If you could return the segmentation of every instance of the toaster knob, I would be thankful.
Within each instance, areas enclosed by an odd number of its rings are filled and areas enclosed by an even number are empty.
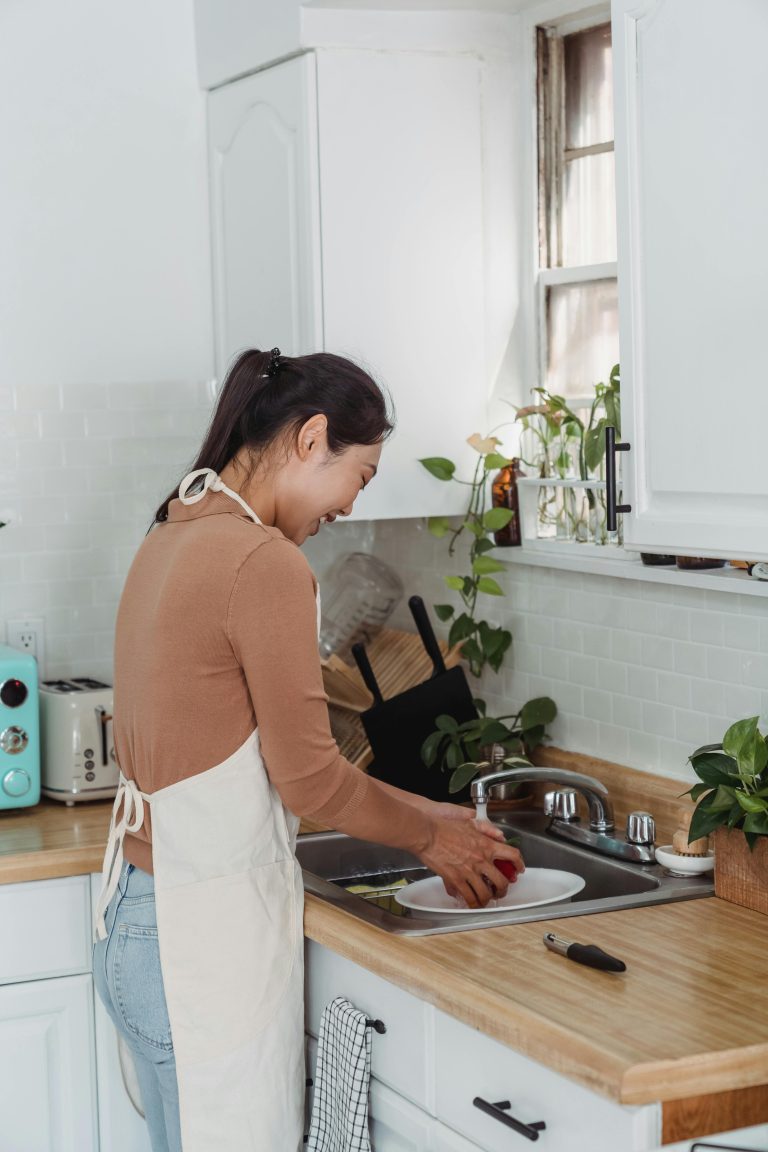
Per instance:
[[[0,749],[4,752],[13,755],[23,752],[26,748],[29,742],[29,738],[27,732],[23,729],[17,726],[10,726],[0,733]]]
[[[31,780],[29,775],[24,769],[18,768],[9,771],[2,777],[2,789],[8,795],[15,798],[21,797],[27,794],[31,788]]]
[[[3,682],[0,686],[0,701],[6,706],[10,708],[20,707],[28,697],[28,687],[20,680],[12,678]]]

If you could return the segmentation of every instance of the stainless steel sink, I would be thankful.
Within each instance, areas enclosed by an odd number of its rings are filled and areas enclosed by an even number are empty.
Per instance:
[[[404,878],[410,882],[432,875],[417,858],[403,850],[389,848],[334,832],[310,834],[298,838],[297,855],[302,868],[306,891],[387,932],[400,935],[428,935],[603,912],[709,896],[715,891],[710,877],[675,878],[658,864],[643,865],[621,862],[555,839],[547,833],[549,818],[537,813],[512,812],[493,818],[508,836],[518,836],[520,849],[528,866],[557,868],[575,873],[586,880],[584,889],[569,901],[532,909],[488,912],[461,915],[417,914],[399,905],[387,890]],[[377,894],[363,896],[346,890],[355,885],[377,886]]]

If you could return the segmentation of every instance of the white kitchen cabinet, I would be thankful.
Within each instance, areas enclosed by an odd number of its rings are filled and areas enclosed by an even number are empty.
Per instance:
[[[768,5],[758,0],[612,0],[615,92],[623,431],[632,451],[622,454],[624,498],[633,508],[624,518],[624,541],[631,549],[768,560],[768,469],[765,464],[764,333],[763,281],[768,252],[764,205],[768,163],[762,141],[768,88],[763,48],[768,37]]]
[[[325,49],[304,55],[218,89],[208,95],[217,366],[220,375],[234,354],[245,347],[278,347],[291,356],[322,348],[363,362],[391,393],[397,413],[397,429],[386,448],[379,476],[358,502],[355,515],[369,519],[460,512],[466,500],[463,487],[436,482],[418,463],[419,456],[448,455],[469,467],[475,456],[463,442],[470,433],[486,429],[488,388],[484,346],[483,192],[480,61],[473,54]]]
[[[91,967],[91,944],[90,903],[87,877],[77,876],[50,880],[0,885],[0,984],[87,972]]]
[[[96,1152],[98,1146],[92,987],[90,974],[6,985],[0,989],[0,1146],[4,1152]]]
[[[224,87],[209,96],[208,110],[216,353],[216,369],[221,378],[234,354],[248,347],[269,348],[279,346],[285,354],[296,355],[316,350],[322,345],[315,58],[310,53]]]
[[[430,1116],[400,1095],[372,1079],[369,1101],[369,1124],[372,1152],[430,1152],[433,1121]]]
[[[472,1105],[476,1095],[492,1103],[510,1099],[512,1115],[526,1123],[542,1121],[547,1125],[538,1138],[544,1152],[638,1152],[655,1147],[660,1140],[661,1106],[625,1107],[598,1095],[458,1021],[350,961],[313,942],[308,942],[306,957],[307,1032],[317,1034],[322,1008],[336,996],[344,996],[369,1015],[383,1019],[388,1032],[372,1036],[372,1125],[374,1152],[394,1152],[427,1149],[431,1152],[507,1152],[527,1139]]]

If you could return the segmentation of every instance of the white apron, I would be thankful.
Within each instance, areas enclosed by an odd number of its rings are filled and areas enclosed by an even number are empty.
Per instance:
[[[224,763],[148,795],[121,774],[105,858],[102,890],[96,912],[96,934],[105,938],[104,912],[116,888],[123,859],[122,837],[142,826],[145,802],[151,804],[154,878],[160,957],[176,1062],[184,1152],[297,1152],[302,1146],[305,1089],[303,995],[303,883],[294,848],[299,820],[285,809],[265,771],[256,730]],[[210,489],[227,492],[260,524],[254,512],[210,470],[205,468],[187,476],[178,490],[183,503],[198,502]],[[189,486],[204,475],[203,490],[188,497]]]

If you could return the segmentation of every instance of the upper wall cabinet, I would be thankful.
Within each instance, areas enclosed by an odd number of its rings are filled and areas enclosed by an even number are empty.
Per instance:
[[[623,420],[623,437],[632,447],[623,457],[623,496],[633,509],[625,518],[625,543],[640,550],[768,560],[768,474],[766,440],[764,279],[768,253],[764,198],[768,169],[764,144],[768,84],[763,51],[768,38],[768,5],[758,0],[613,0]]]
[[[350,356],[367,366],[390,391],[397,412],[397,430],[385,450],[379,476],[357,503],[356,514],[367,519],[461,512],[465,490],[433,480],[418,463],[419,456],[446,455],[471,463],[463,438],[487,425],[484,326],[480,65],[473,55],[326,50],[304,55],[218,89],[209,95],[210,150],[218,372],[242,347],[279,345],[289,355],[323,349]]]

